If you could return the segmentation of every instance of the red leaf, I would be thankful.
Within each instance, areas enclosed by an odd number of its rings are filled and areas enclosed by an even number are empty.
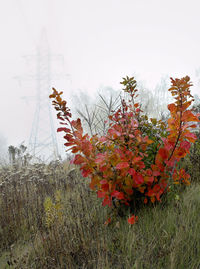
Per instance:
[[[77,154],[74,159],[73,161],[73,165],[74,164],[78,165],[83,163],[84,161],[85,163],[85,158],[79,154]]]
[[[134,106],[136,109],[139,105],[139,103],[135,103]]]
[[[175,157],[180,158],[182,158],[186,156],[187,152],[184,148],[178,148],[177,150],[176,148],[175,155],[174,153]]]
[[[111,220],[110,216],[104,223],[104,225],[108,225],[111,221]]]
[[[198,126],[195,124],[193,124],[188,126],[191,128],[196,128]]]
[[[160,187],[157,183],[155,186],[154,184],[153,190],[156,194],[160,189]]]
[[[139,162],[138,167],[139,165],[140,170],[141,169],[145,168],[145,166],[144,162]]]
[[[63,144],[67,147],[74,145],[74,143],[70,143],[68,142]]]
[[[167,159],[165,162],[166,165],[170,167],[173,167],[175,163],[175,159],[171,159],[168,161]]]
[[[95,163],[98,163],[105,162],[105,158],[107,154],[105,153],[100,153],[95,156],[98,158],[95,159]]]
[[[133,190],[131,189],[126,189],[126,193],[130,195],[134,194],[133,193]]]
[[[75,129],[80,131],[81,133],[83,131],[81,123],[81,121],[79,118],[76,120],[71,121],[71,124]]]
[[[108,167],[107,165],[101,165],[99,169],[102,173],[103,172],[107,171]]]
[[[148,181],[146,182],[150,183],[153,183],[154,179],[153,175],[152,177],[151,175],[149,178],[148,176]]]
[[[71,130],[67,128],[63,127],[61,127],[57,129],[57,132],[61,132],[62,131],[67,132],[71,132]]]
[[[128,219],[128,223],[132,225],[133,223],[134,225],[137,220],[138,222],[138,216],[133,215]]]
[[[163,160],[166,160],[168,158],[169,152],[164,148],[160,148],[158,152],[158,153]]]
[[[118,163],[116,167],[116,169],[123,169],[129,167],[129,163],[127,162],[120,162],[122,163]]]
[[[100,184],[107,184],[107,181],[106,180],[102,180],[101,179]]]
[[[98,198],[104,198],[106,194],[105,192],[99,191],[97,193]]]
[[[141,184],[144,182],[144,178],[143,177],[141,174],[137,173],[133,178],[136,184],[140,185]]]
[[[112,205],[112,201],[111,200],[108,196],[103,200],[102,205],[102,206],[106,206],[107,204],[110,208]]]
[[[187,133],[184,135],[186,139],[190,141],[192,143],[194,143],[196,141],[197,137],[194,133]]]
[[[124,194],[121,192],[117,191],[113,191],[111,194],[111,197],[115,197],[120,200],[123,199],[124,199]]]
[[[153,176],[155,176],[155,177],[160,175],[160,172],[158,171],[153,171]]]
[[[88,177],[91,173],[92,172],[91,169],[82,169],[82,173],[81,173],[83,177]]]
[[[182,141],[180,144],[180,147],[183,148],[185,149],[183,150],[189,151],[189,150],[191,146],[190,142],[186,141]]]
[[[147,204],[148,200],[145,196],[144,203],[145,204]]]
[[[140,161],[141,159],[142,161],[142,157],[138,156],[137,157],[135,156],[132,161],[132,164],[134,164]]]
[[[104,192],[107,192],[109,189],[109,185],[107,181],[105,180],[101,180],[100,183],[102,185],[101,188]]]
[[[131,168],[128,170],[128,173],[133,176],[137,173],[136,172],[135,169]]]
[[[80,149],[76,146],[75,146],[71,148],[72,153],[77,153],[79,150]]]
[[[68,141],[70,142],[74,140],[72,135],[68,133],[66,134],[65,134],[64,138]]]

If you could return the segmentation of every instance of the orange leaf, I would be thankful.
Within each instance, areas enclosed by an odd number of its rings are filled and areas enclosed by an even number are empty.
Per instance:
[[[182,121],[187,122],[194,121],[195,122],[199,122],[199,121],[198,117],[193,114],[190,110],[186,110],[188,111],[183,112]]]
[[[169,111],[173,113],[176,112],[177,109],[175,104],[171,103],[173,104],[169,104],[168,106],[168,110],[171,110]]]

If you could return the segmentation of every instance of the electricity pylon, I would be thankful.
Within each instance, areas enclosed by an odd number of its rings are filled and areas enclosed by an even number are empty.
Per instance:
[[[51,91],[52,86],[51,83],[52,78],[58,79],[64,76],[60,74],[52,74],[52,63],[56,61],[62,61],[63,57],[60,55],[52,55],[49,48],[47,39],[46,32],[43,31],[41,40],[39,46],[37,50],[37,54],[33,56],[27,56],[26,58],[29,64],[36,62],[36,70],[35,75],[26,75],[26,78],[36,81],[36,104],[33,122],[30,136],[29,141],[28,150],[31,155],[35,158],[44,161],[48,161],[55,160],[59,158],[59,154],[56,135],[56,131],[53,120],[52,115],[52,109],[51,102],[49,98]]]

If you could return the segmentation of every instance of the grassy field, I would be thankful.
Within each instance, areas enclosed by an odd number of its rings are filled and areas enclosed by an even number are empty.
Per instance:
[[[138,222],[132,226],[127,223],[127,218],[113,218],[113,222],[105,227],[104,223],[110,211],[101,206],[101,200],[96,198],[96,194],[89,190],[87,180],[82,178],[78,170],[71,167],[66,163],[55,163],[50,165],[38,164],[25,167],[4,166],[0,170],[0,268],[39,268],[67,268],[108,269],[112,268],[149,269],[200,269],[200,183],[197,179],[188,187],[183,188],[178,192],[174,191],[164,198],[162,203],[149,207],[143,206],[136,212],[139,218]]]

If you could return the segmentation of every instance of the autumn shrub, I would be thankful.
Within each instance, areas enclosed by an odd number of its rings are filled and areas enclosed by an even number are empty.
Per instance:
[[[169,191],[174,184],[182,184],[190,185],[189,176],[184,169],[177,166],[180,162],[189,152],[191,145],[196,139],[196,135],[191,130],[196,127],[195,122],[199,122],[198,115],[195,115],[189,108],[194,100],[190,92],[191,83],[190,78],[187,76],[181,79],[171,79],[172,86],[169,90],[174,98],[174,103],[168,105],[170,116],[166,125],[162,120],[150,119],[142,113],[141,105],[136,102],[137,92],[137,84],[134,78],[125,77],[121,83],[124,86],[123,91],[127,93],[129,97],[128,101],[121,99],[121,107],[109,115],[109,127],[106,135],[100,136],[96,134],[90,137],[88,134],[84,134],[80,118],[73,120],[70,110],[66,105],[67,103],[61,97],[62,93],[54,89],[50,97],[54,99],[52,103],[58,112],[57,117],[62,125],[57,131],[65,133],[64,137],[66,141],[65,145],[75,156],[72,164],[79,165],[82,172],[82,177],[90,177],[90,188],[96,192],[98,197],[103,199],[102,204],[104,206],[114,207],[130,209],[131,214],[135,212],[140,204],[148,204],[157,202],[161,202],[162,196]],[[131,225],[137,221],[137,216],[133,215],[127,220]],[[108,218],[107,223],[112,220]]]

